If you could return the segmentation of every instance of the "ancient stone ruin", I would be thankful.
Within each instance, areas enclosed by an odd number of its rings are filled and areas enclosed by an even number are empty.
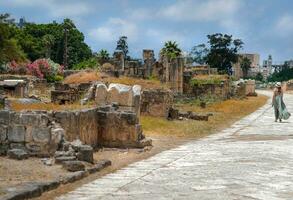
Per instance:
[[[56,151],[64,141],[69,141],[80,140],[85,144],[91,145],[94,148],[102,146],[111,147],[136,147],[140,148],[151,144],[151,140],[145,139],[139,122],[141,89],[138,85],[132,87],[120,84],[110,84],[109,87],[101,83],[95,83],[89,89],[85,98],[81,101],[84,102],[93,100],[98,107],[80,110],[62,111],[27,111],[17,112],[9,110],[2,110],[0,113],[1,154],[5,154],[10,149],[25,149],[31,155],[43,156],[44,155],[51,155]]]

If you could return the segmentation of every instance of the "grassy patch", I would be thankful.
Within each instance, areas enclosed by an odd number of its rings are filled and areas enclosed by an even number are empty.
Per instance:
[[[156,117],[142,116],[141,119],[142,126],[144,131],[147,136],[156,135],[175,136],[180,137],[195,138],[199,138],[216,132],[230,125],[236,121],[249,114],[254,111],[261,106],[264,105],[267,100],[266,96],[259,95],[258,97],[250,97],[246,99],[242,100],[229,100],[208,105],[206,108],[200,108],[200,107],[188,104],[181,104],[180,108],[181,110],[197,112],[198,113],[205,113],[210,112],[214,113],[214,116],[210,117],[208,122],[204,121],[185,120],[183,121],[169,121],[165,119]]]

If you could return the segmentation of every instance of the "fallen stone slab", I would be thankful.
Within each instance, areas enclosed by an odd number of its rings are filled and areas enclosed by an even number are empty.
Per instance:
[[[61,182],[62,184],[66,184],[74,182],[83,178],[87,176],[88,176],[89,173],[86,171],[76,171],[78,172],[74,172],[61,178]]]
[[[42,193],[47,191],[55,189],[60,185],[60,181],[56,180],[52,180],[54,181],[40,182],[27,182],[20,185],[15,186],[6,188],[4,191],[6,193],[4,196],[0,197],[0,200],[20,200],[32,198],[41,196]]]
[[[152,140],[147,138],[143,138],[145,139],[140,140],[138,146],[139,148],[143,148],[147,146],[152,146]]]
[[[63,157],[74,156],[75,152],[73,151],[56,151],[54,155],[55,158],[59,157]]]
[[[98,162],[92,167],[87,169],[87,170],[90,174],[100,171],[108,166],[112,165],[111,164],[111,162],[112,161],[108,160],[104,159],[106,160],[101,160]]]
[[[9,149],[7,153],[9,158],[14,159],[20,160],[27,159],[29,156],[29,154],[25,151],[22,149],[11,149],[10,151]]]
[[[64,161],[62,164],[65,169],[71,172],[82,171],[86,170],[85,169],[85,165],[80,161]]]
[[[85,161],[91,163],[93,163],[94,159],[93,158],[93,151],[94,151],[92,147],[88,145],[83,145],[79,147],[79,152],[77,154],[77,159],[81,161]]]
[[[1,196],[1,200],[20,200],[32,198],[40,196],[42,194],[42,190],[41,187],[34,183],[26,183],[24,184],[19,185],[12,187],[10,187],[6,188],[6,192],[7,194],[2,197]]]
[[[62,164],[64,162],[68,161],[72,161],[76,160],[76,157],[74,156],[63,156],[55,158],[55,163],[58,164]]]

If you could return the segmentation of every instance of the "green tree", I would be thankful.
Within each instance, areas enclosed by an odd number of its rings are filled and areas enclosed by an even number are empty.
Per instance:
[[[128,55],[129,52],[128,49],[127,37],[125,36],[121,36],[117,42],[116,50],[121,51],[122,51],[126,59],[129,59],[130,57]]]
[[[278,82],[287,81],[293,79],[293,68],[290,68],[290,67],[286,61],[280,71],[278,71],[274,72],[271,76],[268,77],[268,81],[271,82]]]
[[[202,65],[205,64],[206,64],[207,58],[208,52],[209,54],[209,49],[207,48],[205,44],[201,44],[194,46],[192,49],[190,54],[191,54],[193,61],[194,62]]]
[[[108,51],[104,49],[102,49],[97,53],[97,57],[100,63],[102,64],[108,61],[109,61],[110,57],[110,55]]]
[[[165,42],[164,46],[161,50],[161,54],[165,55],[169,58],[175,58],[181,55],[182,51],[178,46],[179,45],[175,42],[177,41],[169,41]]]
[[[247,58],[245,57],[241,59],[240,66],[242,70],[243,74],[243,77],[246,78],[248,77],[248,72],[251,67],[251,63],[252,64],[250,60]]]
[[[46,58],[50,58],[51,56],[52,47],[53,47],[55,40],[54,36],[50,34],[47,34],[42,37],[44,38],[42,38],[45,49],[45,56]]]
[[[255,80],[260,81],[264,81],[264,79],[263,75],[259,72],[258,72],[255,77]]]
[[[0,65],[1,65],[8,62],[13,60],[17,61],[21,61],[25,60],[25,55],[20,46],[15,38],[13,38],[15,30],[15,28],[13,22],[14,20],[10,18],[10,14],[4,13],[6,14],[0,14]]]
[[[232,73],[232,64],[237,62],[238,58],[238,54],[237,56],[238,51],[242,48],[243,44],[243,42],[239,39],[234,39],[233,40],[232,35],[217,33],[215,34],[209,35],[207,36],[209,41],[208,42],[210,46],[210,50],[207,56],[207,64],[208,64],[213,68],[217,68],[219,72],[223,74],[225,73],[231,75]]]
[[[84,36],[75,26],[73,22],[69,19],[65,19],[63,23],[56,23],[56,22],[45,24],[26,23],[22,29],[16,28],[15,33],[15,37],[29,59],[33,61],[39,58],[46,57],[50,54],[50,58],[57,63],[64,63],[65,47],[65,26],[67,30],[67,64],[70,69],[76,64],[88,59],[92,57],[92,53],[90,48],[84,41]],[[54,38],[54,42],[50,39]]]

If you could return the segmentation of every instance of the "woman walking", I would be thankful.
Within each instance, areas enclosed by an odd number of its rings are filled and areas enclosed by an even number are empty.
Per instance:
[[[279,119],[279,122],[282,122],[282,119],[286,120],[290,117],[290,113],[287,110],[285,104],[283,100],[283,92],[281,87],[281,83],[279,81],[275,86],[274,92],[273,94],[272,105],[274,108],[275,117],[275,121],[276,123]]]

